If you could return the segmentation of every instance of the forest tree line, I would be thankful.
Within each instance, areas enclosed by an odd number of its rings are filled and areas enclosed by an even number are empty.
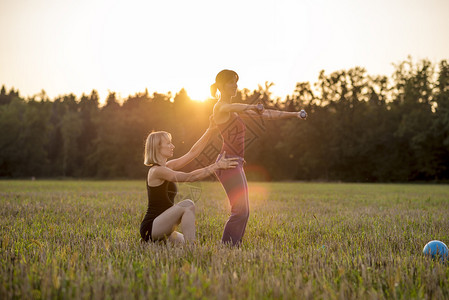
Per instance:
[[[304,109],[308,112],[308,119],[266,120],[255,118],[247,121],[246,151],[246,170],[250,180],[316,180],[370,182],[449,181],[449,65],[445,59],[436,65],[427,60],[414,62],[409,58],[395,66],[392,76],[369,75],[365,69],[360,67],[330,73],[320,72],[316,83],[299,82],[292,94],[283,99],[273,97],[270,91],[271,82],[252,91],[245,89],[239,90],[235,101],[243,103],[263,103],[266,108],[293,111]],[[0,93],[0,178],[65,178],[145,178],[147,167],[143,165],[144,138],[153,130],[165,130],[172,134],[176,157],[186,153],[207,128],[215,100],[209,99],[203,102],[192,101],[184,89],[174,95],[143,92],[119,100],[114,92],[110,92],[104,105],[100,105],[99,96],[95,90],[78,98],[71,93],[50,100],[45,93],[26,98],[21,97],[19,91],[2,86]],[[186,171],[209,164],[214,161],[221,147],[221,141],[218,132],[200,157],[186,167]]]

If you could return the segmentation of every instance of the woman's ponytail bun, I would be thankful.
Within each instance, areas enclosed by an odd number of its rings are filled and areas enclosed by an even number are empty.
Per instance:
[[[216,83],[215,83],[210,86],[210,90],[212,97],[216,98],[217,90],[218,89]]]

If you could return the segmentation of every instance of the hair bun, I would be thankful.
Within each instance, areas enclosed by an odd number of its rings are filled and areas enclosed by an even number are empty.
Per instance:
[[[210,90],[212,97],[216,98],[217,88],[217,84],[215,83],[210,86]]]

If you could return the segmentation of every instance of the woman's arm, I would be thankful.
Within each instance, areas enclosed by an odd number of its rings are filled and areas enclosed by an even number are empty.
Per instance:
[[[235,112],[239,113],[242,112],[251,111],[256,113],[261,112],[263,112],[263,106],[261,105],[252,105],[237,103],[231,103],[233,104],[226,103],[222,103],[218,108],[218,113],[224,113]]]
[[[260,117],[264,119],[272,120],[285,119],[293,118],[306,119],[307,115],[307,113],[305,118],[300,117],[300,112],[290,112],[275,110],[270,109],[266,109],[262,114],[257,113],[253,111],[246,111],[242,113],[238,114],[242,117],[250,117],[254,119],[255,118]]]
[[[216,126],[213,120],[212,116],[209,117],[210,122],[209,126],[205,132],[186,154],[179,158],[168,161],[166,165],[169,168],[173,170],[179,170],[190,162],[195,158],[199,156],[206,146],[212,136]]]
[[[204,168],[198,169],[188,173],[183,172],[175,171],[167,167],[159,166],[153,167],[151,171],[152,171],[151,176],[158,179],[170,181],[175,182],[191,182],[200,180],[205,178],[213,174],[216,170],[221,169],[235,168],[236,165],[238,165],[237,158],[225,158],[225,152],[220,159],[216,162]]]

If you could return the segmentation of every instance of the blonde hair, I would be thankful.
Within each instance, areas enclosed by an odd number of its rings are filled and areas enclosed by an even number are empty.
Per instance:
[[[159,147],[161,144],[163,138],[167,139],[171,141],[171,134],[167,132],[163,131],[158,131],[154,132],[151,132],[146,139],[144,157],[144,164],[148,166],[155,164],[160,164]]]

